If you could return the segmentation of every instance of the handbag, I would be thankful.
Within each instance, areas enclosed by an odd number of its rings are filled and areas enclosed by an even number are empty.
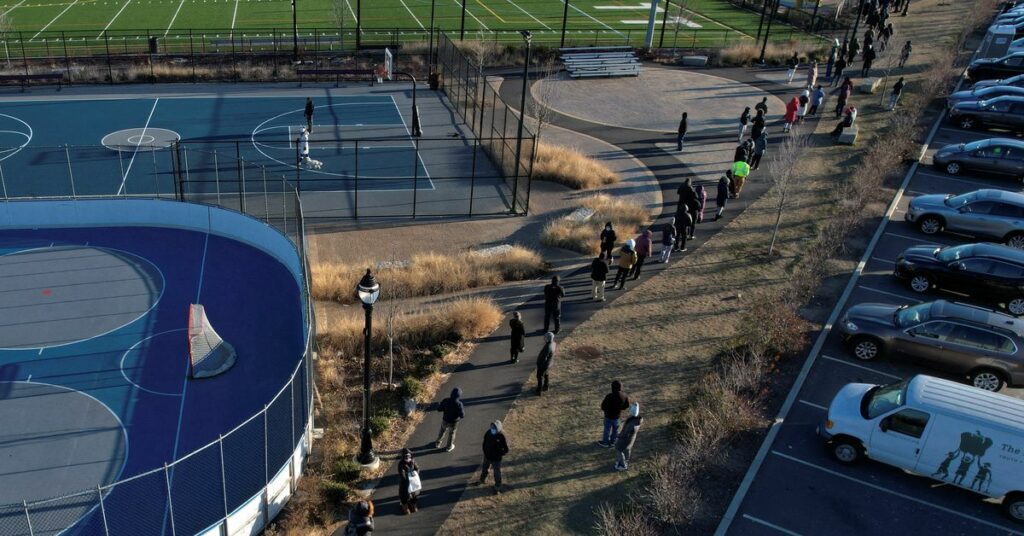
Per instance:
[[[422,489],[422,485],[421,480],[419,476],[418,471],[414,470],[408,472],[408,490],[409,494],[413,494],[418,492]]]

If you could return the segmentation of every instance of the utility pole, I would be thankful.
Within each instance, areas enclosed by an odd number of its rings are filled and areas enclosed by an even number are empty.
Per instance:
[[[293,21],[293,61],[296,62],[298,61],[298,47],[297,24],[297,11],[296,0],[291,0],[292,15]]]

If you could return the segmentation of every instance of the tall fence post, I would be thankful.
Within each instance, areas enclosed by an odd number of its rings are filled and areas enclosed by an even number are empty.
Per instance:
[[[661,29],[659,39],[659,44],[658,48],[663,48],[668,15],[672,5],[670,0],[666,0],[663,17]],[[678,25],[679,21],[678,20],[674,22]]]
[[[176,193],[179,201],[185,201],[185,192],[184,177],[182,173],[181,148],[180,141],[176,140],[173,145],[174,151],[173,151],[175,167],[174,177],[176,182]]]
[[[25,515],[30,536],[34,536],[34,532],[27,502],[23,500],[23,510]]]
[[[109,42],[109,36],[105,30],[104,33],[105,44],[106,54],[106,59],[108,70],[108,77],[110,84],[114,83],[112,72],[111,58]]]
[[[98,485],[97,488],[98,497],[101,515],[102,520],[104,529],[104,535],[109,536],[109,527],[105,507],[104,499],[102,491],[102,487]]]
[[[169,471],[169,467],[166,462],[164,465],[164,470],[167,493],[167,502],[170,521],[171,533],[172,536],[176,536],[173,506],[172,491],[171,481]]]
[[[196,62],[194,52],[194,48],[193,33],[192,29],[189,29],[189,55],[192,68],[192,82],[196,83],[197,79],[196,70]]]
[[[353,217],[358,220],[359,192],[359,149],[358,140],[355,140],[354,145],[355,152],[354,161],[354,192]]]
[[[235,145],[236,151],[237,173],[239,188],[240,210],[243,214],[246,213],[245,202],[245,188],[244,169],[243,162],[240,155],[240,142],[235,141]]]
[[[70,62],[67,45],[67,40],[64,31],[61,31],[61,39],[63,46],[65,65],[65,70],[69,85],[73,84],[72,83],[72,79],[70,66]]]
[[[471,218],[473,214],[473,208],[475,193],[476,164],[477,158],[477,154],[480,144],[480,140],[478,136],[474,142],[471,169],[471,176],[469,208],[468,214]]]
[[[5,201],[9,199],[7,190],[6,189],[6,185],[2,165],[0,162],[0,186],[2,189],[3,197]]]
[[[22,50],[24,73],[27,76],[29,73],[27,54],[25,48],[25,41],[23,33],[19,31],[18,33],[20,45]]]
[[[266,528],[269,524],[270,520],[269,513],[269,496],[267,488],[270,482],[269,471],[269,446],[268,410],[268,405],[264,404],[263,410],[264,450],[264,483],[262,495],[263,499],[263,504],[261,509],[263,520],[263,527]]]
[[[413,177],[413,198],[412,217],[415,219],[417,215],[418,187],[418,173],[419,151],[420,138],[416,138],[414,142]]]
[[[228,530],[228,519],[230,512],[228,504],[228,494],[226,477],[225,460],[223,442],[223,435],[219,435],[218,441],[221,467],[222,491],[224,511],[224,534],[231,534],[230,530]]]

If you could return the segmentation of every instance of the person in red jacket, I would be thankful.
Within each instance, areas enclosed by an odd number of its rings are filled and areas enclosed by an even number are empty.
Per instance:
[[[799,105],[799,100],[797,97],[793,97],[786,105],[786,111],[784,117],[784,132],[790,132],[792,125],[796,122]]]
[[[632,280],[638,280],[643,265],[646,258],[650,256],[652,252],[653,242],[653,233],[649,228],[639,235],[635,241],[636,245],[637,261],[633,268]]]

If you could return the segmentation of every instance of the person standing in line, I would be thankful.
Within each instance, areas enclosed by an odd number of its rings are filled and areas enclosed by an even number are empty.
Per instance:
[[[912,51],[912,44],[909,39],[904,46],[901,51],[898,67],[903,68],[905,64],[908,60]]]
[[[826,64],[826,69],[825,78],[831,80],[832,71],[834,67],[837,56],[838,39],[835,43],[831,48]]]
[[[733,160],[735,162],[743,161],[745,162],[749,160],[750,154],[750,146],[744,141],[738,145],[734,151],[734,155]]]
[[[676,218],[672,217],[668,223],[663,226],[662,233],[660,260],[661,263],[668,263],[676,238]]]
[[[797,120],[799,105],[799,101],[797,97],[793,97],[786,105],[786,111],[783,118],[784,120],[784,132],[786,133],[790,132],[792,126]]]
[[[611,262],[612,258],[613,252],[617,238],[616,233],[613,228],[612,222],[606,222],[605,226],[600,235],[600,256],[603,257],[607,254],[607,260]]]
[[[616,462],[614,468],[619,471],[627,470],[633,446],[634,446],[643,419],[638,412],[640,411],[638,402],[633,402],[629,408],[629,417],[623,425],[622,430],[615,444],[615,447],[618,453]]]
[[[611,448],[615,443],[618,437],[620,424],[620,420],[622,411],[628,409],[630,405],[628,397],[622,390],[622,385],[617,379],[611,383],[611,392],[606,395],[602,401],[600,406],[604,416],[602,439],[598,441],[598,445],[605,448]]]
[[[863,43],[865,53],[867,49],[872,47],[874,43],[874,33],[870,27],[865,31]],[[868,25],[871,26],[871,24]]]
[[[860,51],[860,45],[858,41],[856,36],[852,36],[849,47],[846,62],[848,66],[854,62],[856,58]]]
[[[705,209],[707,200],[707,193],[703,184],[698,184],[695,189],[698,208],[696,215],[695,225],[703,222]]]
[[[732,172],[734,179],[734,190],[733,199],[739,198],[747,176],[750,170],[750,165],[743,161],[739,162],[734,162]]]
[[[687,112],[683,112],[681,118],[678,128],[677,133],[677,151],[683,151],[683,145],[688,126],[688,116]]]
[[[716,203],[717,211],[716,209],[715,221],[720,220],[728,201],[729,197],[730,184],[729,177],[731,174],[731,170],[726,173],[728,174],[721,176],[717,184]]]
[[[564,289],[559,284],[560,280],[559,275],[552,276],[551,283],[544,287],[544,308],[545,310],[543,331],[548,332],[552,319],[554,326],[553,334],[560,331],[561,300],[565,297]]]
[[[814,116],[816,115],[821,104],[822,104],[825,97],[825,93],[821,85],[819,83],[814,90],[811,97],[811,106],[809,111],[809,115]]]
[[[314,106],[313,102],[311,98],[307,98],[305,105],[304,111],[304,115],[306,120],[307,126],[307,131],[312,132],[313,126],[313,120]]]
[[[494,476],[494,490],[495,494],[500,494],[502,490],[502,474],[501,469],[502,459],[509,451],[508,443],[503,432],[503,427],[500,420],[495,420],[484,435],[482,444],[482,448],[484,459],[482,463],[481,475],[478,481],[479,486],[485,484],[490,469],[493,468]]]
[[[765,116],[762,110],[757,110],[756,115],[752,121],[751,136],[752,139],[759,137],[760,133],[765,127],[766,122],[765,120]]]
[[[687,177],[676,192],[680,195],[677,207],[677,212],[681,209],[685,209],[689,217],[686,220],[688,225],[685,235],[692,239],[695,232],[695,225],[697,221],[697,212],[699,209],[699,205],[696,192],[692,185],[692,179]]]
[[[847,66],[847,62],[846,58],[841,56],[836,63],[836,69],[835,76],[830,79],[830,87],[837,86],[839,82],[843,76],[843,72]]]
[[[413,458],[412,450],[404,447],[401,452],[402,456],[397,467],[399,478],[399,496],[402,512],[405,514],[415,513],[417,509],[418,497],[420,493],[419,469]],[[415,490],[410,488],[410,477],[415,480],[417,485]]]
[[[798,53],[794,52],[791,58],[787,62],[788,71],[787,74],[787,84],[791,84],[799,66],[799,60]]]
[[[891,111],[894,110],[901,95],[902,91],[904,87],[904,77],[900,77],[893,87],[892,87],[889,105],[888,109]]]
[[[910,0],[903,0],[903,10],[902,8],[901,16],[905,16],[904,17],[908,15],[909,6],[910,4]]]
[[[818,65],[816,61],[812,61],[808,66],[807,75],[807,89],[809,90],[813,88],[817,81],[818,75]]]
[[[767,115],[768,111],[767,101],[768,97],[763,97],[759,103],[755,105],[754,110],[760,113],[765,116]]]
[[[592,292],[592,296],[595,301],[605,301],[605,288],[607,276],[609,269],[608,265],[600,255],[592,261],[591,268]]]
[[[526,332],[524,323],[522,322],[520,312],[516,311],[512,313],[512,317],[509,323],[511,332],[510,339],[510,360],[513,364],[518,362],[520,353],[525,351]]]
[[[894,33],[894,28],[892,23],[888,23],[882,31],[881,40],[880,38],[881,51],[884,52],[888,45],[888,44]]]
[[[768,139],[766,132],[762,132],[760,137],[755,140],[753,157],[751,165],[751,170],[757,170],[765,152],[766,152]]]
[[[616,290],[617,284],[620,290],[624,290],[626,281],[637,261],[638,256],[635,250],[635,241],[631,239],[620,249],[618,263],[618,269],[615,277],[613,281],[612,290]]]
[[[653,233],[650,229],[646,229],[635,239],[636,247],[637,260],[632,270],[632,278],[634,281],[638,279],[646,259],[652,254],[653,242]]]
[[[347,518],[348,523],[345,528],[344,536],[365,536],[372,533],[374,529],[374,520],[373,522],[374,509],[372,501],[368,500],[363,500],[356,503],[349,512]]]
[[[808,90],[804,90],[798,98],[799,104],[798,110],[797,123],[802,123],[806,115],[809,108],[810,102],[810,94]]]
[[[537,378],[537,394],[540,395],[549,388],[549,370],[554,358],[556,349],[555,334],[551,332],[547,332],[544,336],[545,342],[538,355],[536,372]]]
[[[868,46],[865,48],[861,75],[863,77],[868,77],[870,73],[870,69],[874,60],[877,56],[873,47],[874,46]]]
[[[687,252],[686,242],[689,229],[692,225],[692,218],[687,207],[681,203],[677,207],[675,215],[673,219],[675,228],[675,243],[672,251]]]
[[[837,100],[835,110],[835,117],[840,118],[847,102],[847,100],[850,95],[849,87],[846,82],[850,81],[848,76],[845,82],[834,91],[837,93]],[[849,83],[852,87],[852,82]]]
[[[450,397],[446,398],[439,404],[438,411],[442,413],[442,426],[435,444],[435,448],[443,448],[449,453],[456,448],[454,444],[458,422],[465,417],[464,408],[461,398],[462,392],[460,388],[456,387],[451,392]],[[447,445],[442,447],[443,441],[447,436]]]
[[[744,136],[749,125],[750,117],[750,107],[745,107],[739,119],[740,126],[739,129],[739,141],[742,142]]]

